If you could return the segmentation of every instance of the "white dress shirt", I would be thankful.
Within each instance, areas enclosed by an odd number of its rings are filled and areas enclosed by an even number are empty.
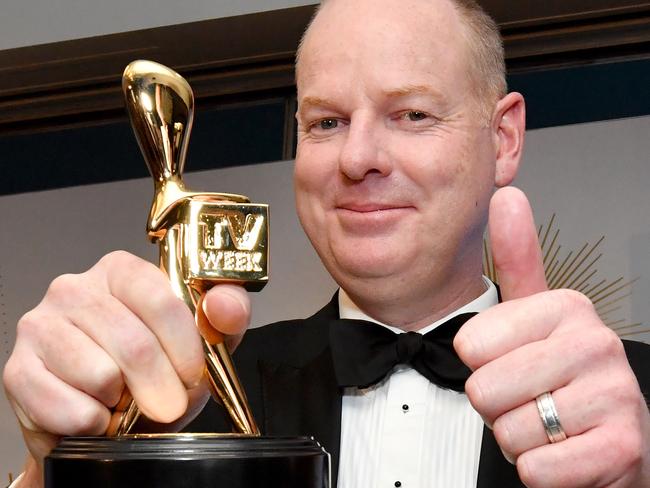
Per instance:
[[[338,488],[476,488],[483,427],[482,417],[471,407],[466,394],[443,389],[433,384],[409,366],[397,365],[389,375],[376,385],[363,389],[353,387],[345,389],[342,402],[341,437]],[[440,320],[417,332],[424,334],[456,315],[469,312],[480,312],[496,304],[498,300],[496,286],[484,277],[488,290],[481,296]],[[339,290],[339,309],[342,318],[374,321],[398,334],[402,330],[380,323],[364,314],[351,300],[344,291]]]

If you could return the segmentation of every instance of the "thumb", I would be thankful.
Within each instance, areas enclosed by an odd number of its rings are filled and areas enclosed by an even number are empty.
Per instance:
[[[504,301],[525,297],[548,289],[544,272],[542,256],[531,208],[525,194],[519,189],[512,187],[506,187],[498,190],[491,199],[489,213],[489,232],[494,264],[497,274],[502,297]]]
[[[225,336],[232,336],[241,337],[250,323],[251,309],[249,297],[243,287],[231,284],[219,284],[210,289],[201,299],[197,307],[197,324],[202,335],[212,344],[223,342]]]

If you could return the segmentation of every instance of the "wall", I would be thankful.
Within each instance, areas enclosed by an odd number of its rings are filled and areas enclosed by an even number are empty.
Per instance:
[[[0,50],[18,47],[162,26],[211,19],[318,3],[314,0],[186,0],[182,1],[166,0],[113,0],[109,1],[93,0],[3,0],[0,9]]]
[[[650,200],[646,189],[650,176],[648,157],[650,150],[650,117],[646,117],[536,130],[528,133],[526,159],[517,185],[527,192],[534,206],[538,223],[546,222],[555,211],[564,248],[579,249],[586,241],[593,242],[605,233],[604,255],[598,267],[604,277],[641,277],[631,298],[624,300],[621,312],[629,321],[650,321]],[[5,362],[14,341],[15,323],[24,312],[37,304],[50,280],[61,273],[84,271],[104,253],[114,249],[125,249],[155,262],[155,247],[146,241],[143,230],[152,188],[148,178],[122,182],[0,197],[0,213],[3,217],[0,236],[0,312],[2,331],[1,365]],[[292,162],[273,163],[190,174],[187,179],[190,187],[245,193],[257,201],[271,203],[271,282],[264,291],[254,296],[254,326],[285,318],[306,316],[326,301],[335,288],[300,229],[296,219],[291,188]],[[0,484],[7,471],[18,472],[23,460],[22,441],[8,404],[4,398],[0,402]],[[650,342],[650,333],[636,337]]]

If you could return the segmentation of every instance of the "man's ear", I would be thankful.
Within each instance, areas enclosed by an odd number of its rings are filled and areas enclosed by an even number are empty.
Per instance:
[[[523,151],[526,117],[525,101],[520,93],[512,92],[499,101],[495,109],[492,125],[496,146],[495,186],[502,187],[509,185],[514,179],[517,174]]]

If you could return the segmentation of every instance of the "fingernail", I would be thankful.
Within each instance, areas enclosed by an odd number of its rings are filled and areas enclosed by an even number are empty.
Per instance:
[[[221,291],[227,295],[232,298],[241,306],[242,310],[246,313],[248,312],[248,308],[247,304],[243,301],[240,294],[226,287],[224,287]]]

